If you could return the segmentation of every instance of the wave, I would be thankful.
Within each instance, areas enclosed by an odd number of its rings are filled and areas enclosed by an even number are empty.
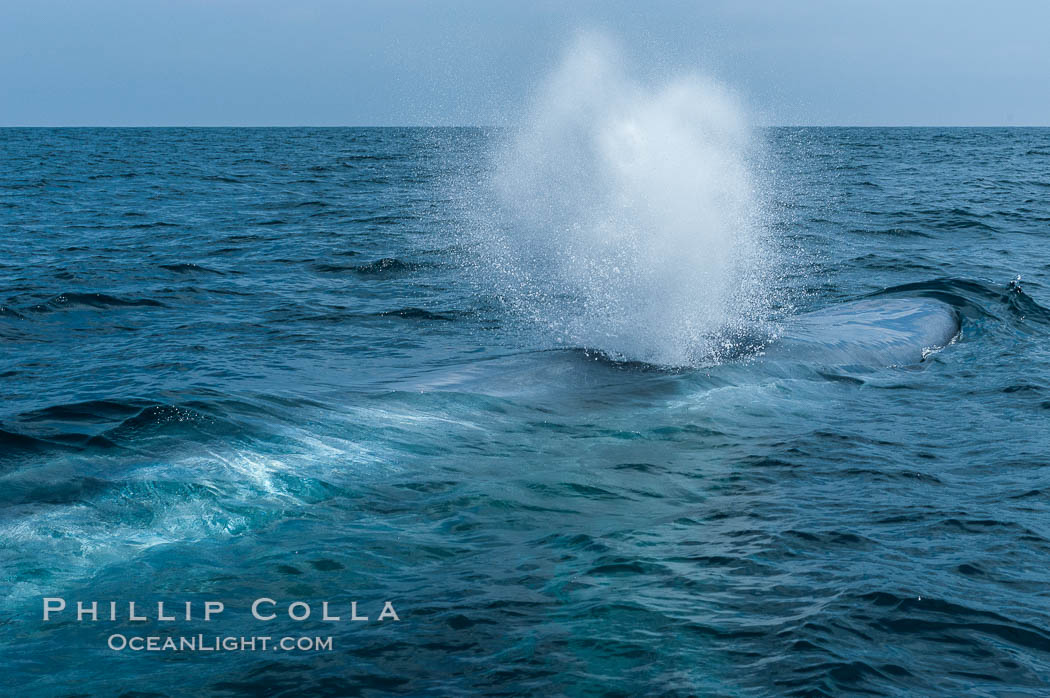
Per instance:
[[[415,307],[407,307],[394,310],[378,312],[375,315],[379,317],[397,317],[405,319],[433,321],[450,321],[455,319],[452,315],[445,313],[438,313]]]
[[[870,235],[874,236],[895,237],[908,238],[906,237],[927,238],[935,237],[927,233],[910,228],[892,227],[894,228],[877,229],[853,228],[848,231],[851,234]]]
[[[866,297],[874,297],[904,295],[935,298],[951,305],[965,318],[973,319],[988,318],[1019,324],[1034,322],[1050,326],[1050,309],[1041,305],[1023,290],[1020,279],[1014,279],[1004,285],[997,285],[977,280],[944,277],[927,281],[906,284],[890,287],[867,295]]]
[[[396,274],[402,272],[415,272],[423,267],[420,262],[406,261],[392,257],[385,257],[375,261],[354,267],[354,273],[361,274],[367,276],[391,274]]]
[[[0,305],[0,318],[25,319],[25,316],[13,309],[3,305]]]
[[[63,448],[63,444],[57,443],[44,439],[0,428],[0,464],[23,457],[27,453],[31,453]]]
[[[410,216],[400,215],[373,215],[373,216],[354,217],[350,222],[375,225],[396,225],[410,219]]]
[[[222,275],[223,272],[205,267],[195,263],[174,263],[172,264],[161,264],[160,267],[167,270],[178,273],[207,273],[211,274]]]
[[[91,424],[108,422],[117,419],[124,419],[141,411],[144,405],[134,402],[123,402],[107,400],[93,400],[82,402],[54,405],[25,413],[19,416],[19,421],[30,423],[52,422],[75,423],[87,423]]]
[[[242,413],[242,417],[235,420],[226,416],[221,404],[214,402],[190,402],[176,405],[133,399],[129,400],[95,400],[50,406],[18,415],[0,427],[0,472],[20,468],[32,463],[31,457],[108,456],[123,454],[175,452],[182,448],[195,449],[212,444],[217,448],[236,444],[255,433],[256,429],[244,421],[243,415],[257,414],[268,423],[274,414],[251,404],[233,400],[232,407]]]
[[[155,221],[155,222],[135,224],[124,226],[129,229],[142,229],[165,228],[173,228],[180,227],[179,224],[171,223],[163,221]]]
[[[163,303],[149,298],[138,298],[126,299],[102,293],[82,293],[68,292],[57,295],[44,303],[33,306],[28,310],[40,313],[58,310],[91,308],[96,309],[103,309],[125,307],[166,307]]]
[[[142,409],[113,427],[98,435],[117,444],[124,443],[130,445],[145,439],[173,435],[183,438],[225,437],[239,433],[242,429],[230,422],[185,406],[162,404],[153,404]]]
[[[346,161],[342,164],[347,167],[355,167],[354,163],[369,162],[385,162],[403,160],[405,156],[396,154],[360,154],[358,155],[345,155],[341,157]]]
[[[367,277],[388,276],[417,271],[429,265],[421,263],[405,261],[397,258],[383,258],[373,262],[355,265],[321,264],[314,265],[315,270],[326,273],[337,273],[348,272]]]

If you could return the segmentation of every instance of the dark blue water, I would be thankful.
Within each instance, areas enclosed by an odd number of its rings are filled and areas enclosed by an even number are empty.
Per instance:
[[[748,356],[688,370],[612,361],[580,347],[544,352],[476,278],[477,259],[461,231],[476,224],[452,182],[482,175],[495,133],[470,129],[265,129],[5,130],[0,131],[0,690],[15,695],[451,695],[477,693],[504,695],[1046,695],[1050,679],[1050,129],[775,129],[763,133],[772,166],[769,227],[786,254],[774,293],[802,313],[861,299],[932,299],[947,303],[962,325],[954,343],[907,365],[769,364]],[[332,636],[331,651],[139,652],[107,648],[111,634]],[[152,605],[149,621],[77,621],[72,611],[42,623],[42,597]],[[197,604],[191,621],[155,621],[156,601]],[[259,596],[277,600],[277,620],[256,622],[247,609]],[[284,610],[297,599],[312,604],[312,618],[295,623]],[[207,624],[199,618],[205,600],[223,600],[227,611]],[[376,619],[388,599],[401,621]],[[318,620],[325,599],[342,622]],[[371,621],[348,622],[351,600]]]

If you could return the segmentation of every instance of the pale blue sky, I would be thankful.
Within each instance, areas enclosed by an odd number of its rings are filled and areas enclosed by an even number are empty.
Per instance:
[[[697,70],[716,76],[741,94],[761,123],[871,125],[1050,125],[1050,3],[1043,0],[865,0],[835,0],[670,2],[453,0],[428,2],[387,0],[0,0],[0,125],[329,125],[492,124],[506,122],[528,90],[553,64],[570,37],[579,29],[602,29],[618,39],[642,75]]]

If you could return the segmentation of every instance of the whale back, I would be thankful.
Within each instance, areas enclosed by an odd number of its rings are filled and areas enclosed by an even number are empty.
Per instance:
[[[776,374],[788,376],[806,375],[803,367],[856,367],[864,370],[920,363],[930,351],[948,345],[959,331],[960,323],[956,310],[941,301],[923,298],[882,298],[851,302],[796,316],[784,321],[781,333],[756,353],[752,349],[733,360],[691,372],[697,376],[717,382],[747,382],[750,378]],[[412,389],[475,393],[502,397],[545,396],[553,392],[589,399],[607,398],[617,400],[676,390],[681,369],[620,362],[580,349],[517,352],[447,368],[412,380]]]
[[[767,359],[828,365],[858,365],[874,367],[915,364],[921,362],[930,351],[947,345],[960,331],[960,321],[955,309],[941,301],[923,298],[879,298],[851,302],[797,316],[789,321],[781,337],[766,348],[764,355]]]

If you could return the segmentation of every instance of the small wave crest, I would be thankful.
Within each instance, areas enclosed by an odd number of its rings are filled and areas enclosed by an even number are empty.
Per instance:
[[[977,280],[948,277],[890,287],[868,295],[874,297],[905,295],[925,297],[940,300],[954,307],[965,320],[991,319],[1005,322],[1020,327],[1032,322],[1050,326],[1050,309],[1041,305],[1022,288],[1022,281],[1019,277],[1003,285],[998,285]]]
[[[160,267],[166,270],[177,273],[204,273],[222,275],[223,272],[194,263],[172,263],[170,264],[161,264]]]
[[[104,309],[122,307],[164,307],[164,303],[148,298],[138,298],[126,299],[102,293],[87,293],[67,292],[55,296],[46,302],[32,307],[31,310],[37,312],[48,312],[56,310],[73,309]]]
[[[338,273],[349,272],[364,277],[381,277],[394,276],[420,270],[427,265],[419,263],[393,258],[383,258],[372,262],[353,265],[319,263],[313,266],[316,271],[324,273]]]

